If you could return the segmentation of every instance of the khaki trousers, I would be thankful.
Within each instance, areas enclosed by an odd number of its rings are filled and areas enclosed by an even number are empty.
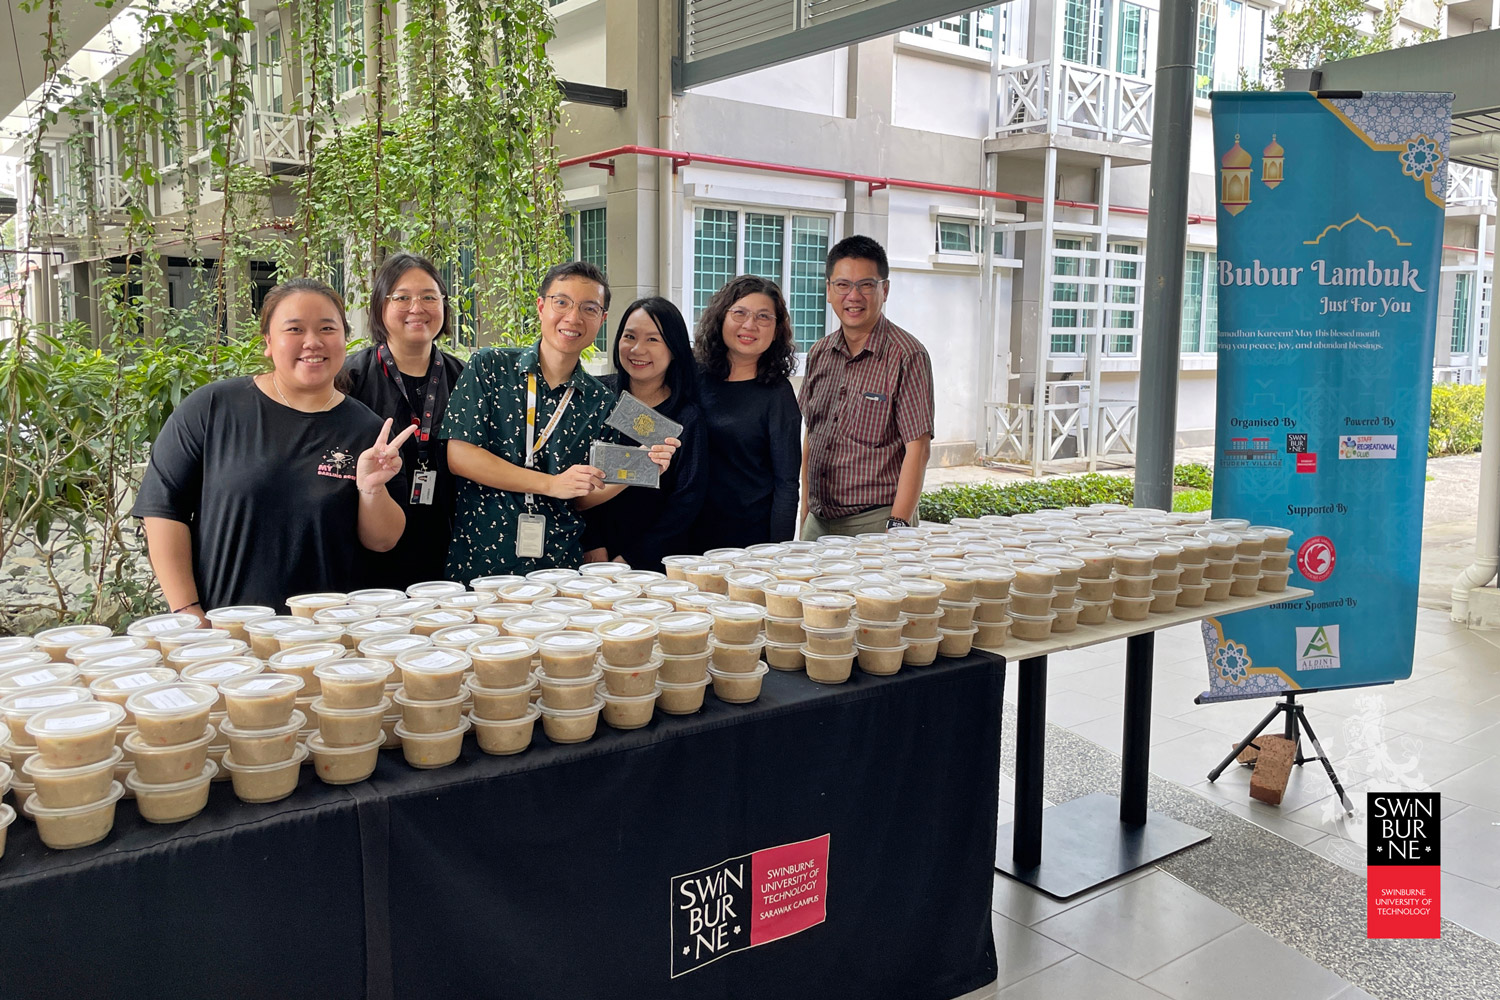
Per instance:
[[[886,522],[891,516],[892,506],[883,506],[871,510],[841,518],[823,519],[809,512],[801,528],[800,539],[806,541],[816,540],[824,535],[841,535],[852,536],[863,533],[883,533],[886,529]]]

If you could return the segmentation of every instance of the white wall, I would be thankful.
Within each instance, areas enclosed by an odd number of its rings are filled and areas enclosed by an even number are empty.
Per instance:
[[[978,398],[979,340],[976,275],[958,275],[929,271],[892,271],[891,290],[886,312],[889,319],[923,342],[932,361],[935,392],[935,442],[974,440],[976,414],[983,402]]]
[[[690,89],[693,94],[789,110],[844,117],[846,110],[848,59],[846,49],[838,49]]]
[[[606,85],[606,21],[602,2],[557,15],[557,34],[547,43],[547,51],[552,60],[557,76],[564,81],[602,86]]]
[[[989,124],[988,95],[989,87],[989,66],[981,64],[971,65],[948,62],[898,49],[895,59],[892,123],[897,126],[978,139],[984,138]]]

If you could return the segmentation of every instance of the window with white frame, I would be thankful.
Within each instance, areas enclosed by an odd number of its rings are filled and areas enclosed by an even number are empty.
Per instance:
[[[1472,304],[1472,273],[1462,272],[1455,273],[1453,307],[1450,334],[1450,354],[1463,355],[1469,352],[1470,319]]]
[[[1062,30],[1062,59],[1079,65],[1100,67],[1104,66],[1104,31],[1103,4],[1098,0],[1065,0]]]
[[[1055,237],[1053,263],[1050,353],[1054,355],[1076,355],[1082,353],[1082,334],[1068,330],[1089,330],[1095,327],[1095,312],[1093,305],[1097,299],[1097,283],[1090,281],[1069,281],[1064,279],[1071,277],[1097,277],[1097,257],[1093,255],[1094,241],[1089,237]]]
[[[573,259],[594,265],[607,275],[607,234],[606,211],[605,207],[595,207],[568,213],[565,217],[565,227],[569,241],[573,249]],[[594,345],[601,350],[608,350],[608,330],[602,325]]]
[[[365,78],[364,67],[364,11],[363,0],[333,0],[332,37],[336,65],[335,80],[337,95],[343,95],[364,85]]]
[[[1218,0],[1199,0],[1198,8],[1195,76],[1195,96],[1206,99],[1213,88]]]
[[[1186,353],[1214,353],[1217,348],[1217,304],[1216,255],[1214,251],[1202,250],[1188,250],[1185,259],[1181,324],[1181,352]]]
[[[1120,2],[1116,43],[1115,70],[1124,74],[1139,77],[1147,77],[1153,68],[1152,48],[1155,43],[1155,10],[1135,3]]]
[[[1135,352],[1135,334],[1139,327],[1142,254],[1141,245],[1132,243],[1110,243],[1107,261],[1107,285],[1105,298],[1108,305],[1104,313],[1105,326],[1108,331],[1105,342],[1105,354],[1118,356],[1133,356]]]
[[[752,274],[775,281],[782,289],[791,316],[797,352],[804,353],[827,332],[827,310],[824,278],[826,259],[832,236],[832,220],[829,216],[772,210],[708,207],[694,209],[692,322],[696,320],[716,292],[738,274]]]
[[[163,94],[159,102],[159,108],[162,118],[162,128],[158,137],[159,153],[159,163],[163,169],[174,169],[180,164],[182,147],[182,122],[179,111],[180,103],[177,87],[174,82]]]
[[[977,257],[982,251],[981,223],[977,220],[938,215],[936,221],[934,243],[934,252],[940,254],[970,254]],[[997,229],[993,234],[994,254],[998,257],[1005,257],[1005,234]]]
[[[978,53],[988,54],[997,44],[1002,55],[1020,58],[1025,56],[1025,21],[1028,5],[1027,0],[1013,0],[996,8],[988,8],[950,16],[939,21],[917,26],[907,29],[909,33],[947,44],[973,50]]]
[[[1219,0],[1214,59],[1214,88],[1221,90],[1240,90],[1243,82],[1259,82],[1265,53],[1266,10],[1238,0]]]

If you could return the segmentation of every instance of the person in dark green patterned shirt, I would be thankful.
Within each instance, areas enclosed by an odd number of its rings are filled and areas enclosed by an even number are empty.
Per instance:
[[[459,477],[454,530],[448,553],[447,576],[461,582],[480,576],[580,564],[583,523],[580,511],[606,501],[628,487],[604,485],[601,471],[587,464],[590,443],[604,436],[606,419],[616,401],[616,396],[578,365],[580,354],[594,341],[609,306],[609,290],[604,275],[593,265],[576,261],[553,267],[543,280],[537,302],[541,332],[537,342],[523,348],[490,348],[475,353],[453,390],[439,434],[448,440],[448,466]],[[517,529],[523,514],[544,517],[542,555],[533,557],[518,553]],[[651,459],[665,471],[679,442],[671,439],[651,450]],[[535,416],[528,422],[528,397],[534,384]],[[528,423],[533,440],[532,460],[528,463]]]

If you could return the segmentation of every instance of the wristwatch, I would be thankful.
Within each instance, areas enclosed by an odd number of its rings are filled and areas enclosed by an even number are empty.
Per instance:
[[[887,519],[886,526],[888,530],[894,527],[910,527],[909,522],[903,519],[894,516]]]

